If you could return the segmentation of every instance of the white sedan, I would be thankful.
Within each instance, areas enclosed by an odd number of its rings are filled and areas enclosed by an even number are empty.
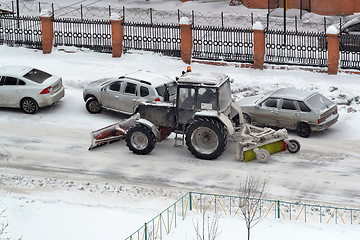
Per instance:
[[[64,88],[62,84],[62,78],[31,67],[21,66],[8,66],[0,68],[0,107],[17,108],[21,108],[25,113],[32,114],[36,112],[39,108],[52,105],[64,97]]]

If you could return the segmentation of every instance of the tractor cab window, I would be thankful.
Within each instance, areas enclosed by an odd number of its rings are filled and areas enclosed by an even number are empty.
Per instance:
[[[216,91],[216,89],[210,88],[199,88],[198,91],[198,101],[199,107],[200,109],[209,110],[217,110]]]
[[[230,104],[232,100],[231,90],[230,86],[230,82],[228,79],[219,89],[219,110],[221,111],[227,108]]]
[[[191,88],[180,88],[179,91],[179,107],[185,109],[194,109],[195,107],[195,89]]]

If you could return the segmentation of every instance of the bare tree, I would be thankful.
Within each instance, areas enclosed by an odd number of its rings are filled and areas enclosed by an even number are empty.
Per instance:
[[[269,181],[268,178],[263,180],[258,176],[252,175],[248,175],[244,184],[240,184],[240,194],[239,192],[240,199],[240,203],[239,208],[240,206],[242,216],[244,219],[246,224],[248,236],[247,240],[250,240],[250,229],[256,225],[262,218],[260,213],[261,207],[261,201],[266,195],[266,185]]]
[[[196,239],[199,240],[214,240],[219,236],[221,232],[219,226],[219,215],[215,215],[215,216],[211,218],[208,214],[207,216],[205,211],[202,215],[201,226],[199,226],[199,222],[198,221],[196,225],[194,223],[194,227],[196,232]]]
[[[0,239],[2,239],[1,235],[2,236],[3,236],[7,233],[5,231],[8,226],[8,224],[6,221],[5,223],[1,221],[0,226]],[[4,212],[6,211],[4,209],[1,213],[0,211],[0,218],[3,217]]]

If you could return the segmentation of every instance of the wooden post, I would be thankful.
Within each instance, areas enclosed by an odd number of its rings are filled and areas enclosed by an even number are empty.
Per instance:
[[[254,34],[254,68],[263,70],[265,51],[265,29],[261,22],[255,22],[252,28],[252,30]]]
[[[189,20],[185,17],[184,17],[180,19],[179,27],[180,25],[181,45],[181,58],[185,63],[189,64],[191,63],[192,49],[193,44],[192,37],[192,31],[191,27],[192,25]]]
[[[339,60],[339,30],[335,25],[331,25],[327,30],[326,34],[328,39],[328,74],[337,74],[338,70]]]
[[[123,19],[116,13],[115,13],[110,17],[112,36],[112,57],[121,57],[123,48],[122,41],[123,43]]]
[[[43,10],[40,16],[42,28],[42,41],[43,53],[46,54],[50,54],[52,50],[54,33],[53,32],[53,23],[52,21],[53,17],[50,11]]]

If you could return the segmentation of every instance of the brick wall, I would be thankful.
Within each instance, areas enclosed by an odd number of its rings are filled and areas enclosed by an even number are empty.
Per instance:
[[[337,15],[348,14],[352,15],[356,12],[360,12],[360,0],[311,0],[311,11],[318,14],[323,15]],[[241,0],[244,5],[250,8],[256,8],[267,9],[268,5],[268,0]],[[300,0],[287,0],[287,8],[300,9]],[[307,0],[303,0],[303,9],[308,9],[309,1]],[[280,0],[279,3],[282,9],[284,5],[284,0]]]

